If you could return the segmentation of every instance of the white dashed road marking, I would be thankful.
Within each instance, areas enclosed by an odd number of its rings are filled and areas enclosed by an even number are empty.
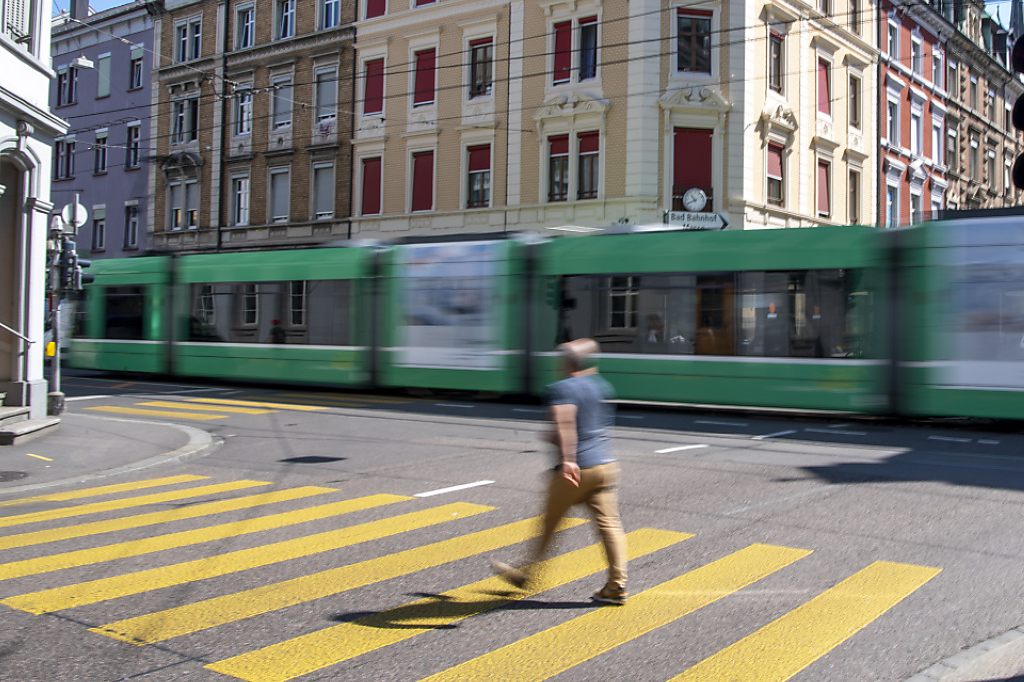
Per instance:
[[[708,420],[695,420],[696,424],[708,425],[727,426],[744,427],[749,426],[749,423],[743,422],[724,421]]]
[[[658,454],[664,454],[682,451],[705,448],[710,447],[706,444],[694,444],[688,445],[671,447],[655,451]]]
[[[804,431],[811,433],[856,436],[866,436],[868,432],[860,431],[838,430],[834,428],[823,429],[821,428],[808,428]]]
[[[476,482],[458,485],[430,491],[415,494],[414,497],[423,498],[454,492],[485,485],[493,484],[496,481],[490,480],[482,480]]]
[[[761,435],[752,437],[752,440],[762,440],[788,435],[792,435],[798,432],[795,430],[787,430],[774,433]]]
[[[969,438],[952,437],[942,436],[933,436],[928,437],[929,440],[933,440],[947,442],[965,443],[969,443],[973,440]]]

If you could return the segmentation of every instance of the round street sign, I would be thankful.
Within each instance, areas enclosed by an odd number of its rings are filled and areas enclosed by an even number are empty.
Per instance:
[[[84,225],[88,218],[88,211],[84,206],[78,203],[72,203],[65,206],[61,213],[61,217],[66,225],[77,231],[77,228]]]

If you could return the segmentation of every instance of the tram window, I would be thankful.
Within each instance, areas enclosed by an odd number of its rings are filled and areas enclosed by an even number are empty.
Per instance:
[[[239,343],[341,346],[351,344],[352,332],[350,317],[351,305],[351,282],[344,280],[294,280],[285,282],[192,284],[188,331],[188,341],[208,343]]]
[[[103,338],[123,340],[145,340],[145,289],[140,286],[121,286],[104,288],[105,313]]]

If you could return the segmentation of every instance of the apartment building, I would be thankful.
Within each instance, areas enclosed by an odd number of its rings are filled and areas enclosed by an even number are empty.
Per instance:
[[[68,13],[62,13],[53,19],[51,54],[56,77],[50,91],[51,110],[71,123],[68,132],[55,140],[53,169],[52,202],[59,207],[71,202],[76,194],[89,211],[88,222],[79,229],[77,241],[79,250],[95,258],[120,257],[147,250],[152,223],[149,202],[153,156],[151,136],[152,111],[153,17],[147,5],[130,3],[89,15],[87,0],[73,0]],[[88,62],[77,62],[83,56]]]
[[[48,232],[52,205],[49,201],[53,140],[66,131],[67,123],[49,112],[48,97],[53,72],[50,67],[50,4],[41,0],[0,0],[0,62],[3,66],[3,77],[0,81],[0,406],[27,408],[30,420],[45,419],[47,407],[47,385],[43,376],[43,360]],[[10,414],[1,410],[0,423]]]
[[[334,0],[303,2],[296,0],[165,0],[165,11],[157,26],[157,128],[155,136],[159,167],[155,181],[153,246],[170,250],[236,249],[320,243],[348,237],[352,78],[353,3]]]

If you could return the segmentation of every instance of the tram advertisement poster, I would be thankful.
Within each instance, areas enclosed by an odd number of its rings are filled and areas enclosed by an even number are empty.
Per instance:
[[[499,369],[498,288],[503,245],[497,242],[454,243],[405,245],[400,250],[398,279],[401,293],[397,364],[405,367],[487,370]]]

